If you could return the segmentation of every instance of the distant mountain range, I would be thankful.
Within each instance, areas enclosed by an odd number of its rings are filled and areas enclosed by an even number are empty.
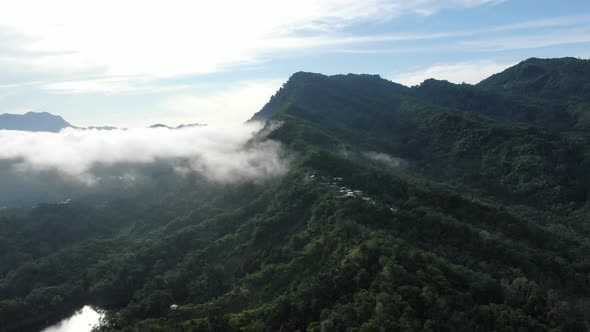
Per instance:
[[[187,128],[194,127],[200,127],[207,126],[206,124],[202,124],[194,123],[192,124],[182,124],[178,126],[174,127],[169,126],[162,124],[156,124],[149,127],[153,129],[158,128],[177,129]]]
[[[52,132],[56,133],[66,128],[70,128],[94,130],[126,130],[126,128],[120,128],[112,126],[100,126],[78,127],[71,124],[65,120],[60,116],[51,114],[46,112],[29,112],[23,115],[17,114],[0,114],[0,130],[32,131],[33,132]],[[173,127],[162,124],[156,124],[148,127],[151,128],[160,128],[177,129],[206,126],[206,124],[183,124]]]
[[[46,132],[58,132],[64,128],[73,127],[73,126],[61,117],[45,112],[29,112],[23,115],[15,114],[0,114],[0,130],[16,130],[23,131]]]

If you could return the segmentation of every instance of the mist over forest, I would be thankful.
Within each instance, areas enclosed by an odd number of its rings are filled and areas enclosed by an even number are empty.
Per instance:
[[[286,173],[289,163],[289,157],[278,142],[263,139],[258,133],[264,124],[251,122],[244,125],[192,127],[179,129],[155,128],[120,130],[87,130],[68,128],[56,133],[46,132],[0,131],[0,145],[5,146],[0,155],[3,164],[0,170],[0,176],[6,185],[0,190],[0,206],[69,199],[83,195],[103,193],[120,194],[126,191],[137,190],[145,186],[157,185],[167,177],[178,177],[177,181],[190,181],[195,175],[216,183],[262,182]]]

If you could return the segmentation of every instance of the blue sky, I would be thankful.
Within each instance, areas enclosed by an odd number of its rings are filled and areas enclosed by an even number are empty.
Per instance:
[[[229,0],[201,1],[170,0],[166,1],[79,1],[69,0],[39,1],[23,0],[4,3],[0,16],[0,113],[24,113],[30,111],[45,111],[61,115],[75,125],[114,125],[128,127],[140,127],[155,123],[240,123],[258,110],[294,71],[309,71],[327,74],[348,73],[372,73],[408,85],[415,85],[430,77],[457,82],[474,83],[529,57],[590,57],[590,1],[506,0],[365,0],[233,1]]]

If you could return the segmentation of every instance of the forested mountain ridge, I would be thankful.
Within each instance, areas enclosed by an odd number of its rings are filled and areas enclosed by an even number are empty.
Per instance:
[[[162,170],[169,188],[158,195],[132,195],[118,202],[73,201],[65,205],[42,205],[33,209],[0,211],[1,267],[0,278],[0,332],[32,329],[86,302],[109,310],[102,331],[492,331],[585,331],[589,327],[590,282],[589,199],[590,142],[584,129],[589,101],[581,91],[558,97],[548,92],[530,93],[529,81],[545,75],[558,92],[560,82],[588,82],[588,61],[568,58],[526,61],[475,86],[429,80],[411,89],[372,75],[325,75],[297,72],[252,119],[268,122],[256,139],[281,141],[292,154],[293,163],[287,175],[258,183],[218,186],[203,179],[175,180],[172,170]],[[515,75],[526,62],[547,70],[541,74]],[[47,231],[76,235],[72,242],[40,236]]]
[[[531,58],[516,65],[500,73],[493,75],[476,85],[488,89],[493,89],[513,94],[517,94],[548,98],[571,99],[588,102],[590,98],[590,84],[587,78],[590,74],[590,60],[586,60],[574,58],[544,59]]]
[[[336,146],[357,149],[373,149],[409,160],[418,174],[462,185],[512,200],[516,199],[547,207],[556,204],[585,204],[589,192],[587,171],[590,166],[589,152],[590,138],[585,128],[590,111],[588,98],[573,103],[567,98],[554,100],[551,104],[535,97],[504,94],[475,86],[428,80],[419,86],[409,89],[375,76],[365,75],[349,75],[323,76],[318,74],[296,73],[253,119],[270,118],[285,120],[288,124],[273,134],[275,138],[285,135],[291,135],[285,140],[294,145],[320,144],[327,148]],[[584,68],[590,68],[590,61],[566,58],[560,60],[567,63],[574,61]],[[588,80],[587,76],[578,77],[576,72],[567,72],[574,77],[568,81]],[[507,70],[507,74],[529,62],[539,60],[532,59]],[[554,63],[560,59],[551,59],[547,63]],[[294,130],[295,123],[301,124]]]

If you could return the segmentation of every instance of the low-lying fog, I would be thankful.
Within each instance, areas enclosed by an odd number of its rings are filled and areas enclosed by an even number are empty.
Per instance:
[[[180,129],[154,128],[119,130],[82,130],[69,128],[57,133],[12,131],[0,130],[0,179],[4,185],[0,190],[0,208],[11,200],[41,196],[33,200],[50,199],[54,196],[65,195],[74,188],[84,187],[88,188],[113,181],[131,183],[137,178],[146,176],[142,172],[151,165],[165,165],[181,176],[196,174],[212,182],[227,184],[248,181],[260,181],[284,174],[288,168],[288,159],[279,143],[271,140],[256,139],[255,136],[263,126],[259,123],[249,123],[244,125],[191,127]]]

